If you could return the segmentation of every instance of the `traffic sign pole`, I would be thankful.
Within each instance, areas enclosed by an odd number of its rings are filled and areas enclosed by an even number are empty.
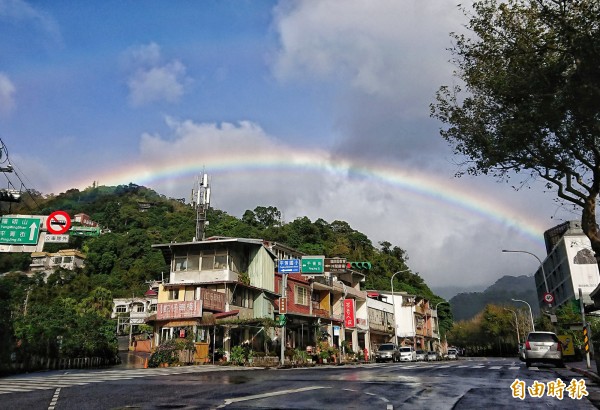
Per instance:
[[[281,345],[280,356],[281,366],[285,365],[285,350],[286,328],[285,323],[281,328],[281,339],[280,337]],[[282,275],[281,287],[280,292],[282,298],[287,298],[287,275]],[[278,313],[281,315],[281,311]]]

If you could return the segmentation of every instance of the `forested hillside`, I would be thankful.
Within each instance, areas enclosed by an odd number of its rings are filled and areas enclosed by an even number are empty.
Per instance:
[[[19,208],[12,207],[11,213],[46,215],[56,210],[63,210],[71,214],[86,213],[107,232],[96,238],[73,237],[68,245],[46,245],[45,251],[54,251],[66,248],[79,248],[87,255],[86,266],[83,272],[88,279],[88,286],[78,290],[81,296],[96,286],[102,286],[112,291],[115,296],[130,296],[146,290],[145,281],[161,278],[161,272],[167,273],[168,269],[159,251],[153,250],[150,245],[160,243],[191,241],[195,233],[195,209],[177,200],[168,198],[144,187],[130,184],[126,186],[108,187],[91,187],[81,191],[74,189],[57,196],[46,198],[38,194],[34,201],[27,198]],[[374,246],[366,235],[353,229],[346,221],[328,222],[318,218],[315,222],[304,216],[288,222],[281,221],[281,212],[273,206],[258,206],[253,210],[248,210],[239,218],[217,209],[210,209],[207,215],[208,223],[205,236],[224,236],[265,239],[284,243],[307,254],[344,257],[349,260],[368,261],[372,262],[372,269],[366,272],[365,289],[390,289],[390,276],[395,272],[407,269],[407,256],[404,250],[385,241]],[[396,275],[398,283],[394,290],[401,290],[428,297],[433,297],[432,291],[415,272]],[[0,254],[0,271],[26,270],[29,259],[28,254]]]
[[[482,292],[461,293],[450,299],[450,303],[454,319],[458,321],[471,319],[484,310],[487,304],[502,304],[513,299],[519,299],[527,301],[531,305],[534,315],[539,315],[539,308],[536,294],[534,277],[522,275],[517,277],[511,276],[504,276],[497,281]]]
[[[165,197],[145,187],[130,184],[116,187],[91,187],[81,191],[73,189],[59,195],[45,196],[35,193],[9,209],[3,208],[3,214],[47,215],[56,210],[63,210],[72,215],[85,213],[101,226],[103,233],[98,237],[71,237],[68,244],[46,244],[44,251],[52,252],[73,248],[81,250],[87,257],[85,267],[75,272],[58,269],[45,280],[41,273],[31,277],[21,274],[27,270],[32,258],[28,253],[0,253],[0,316],[0,371],[13,355],[47,357],[58,354],[69,357],[86,356],[110,357],[116,350],[114,323],[110,318],[113,297],[141,296],[148,288],[147,282],[168,275],[169,269],[160,252],[152,248],[151,244],[192,241],[196,227],[196,211],[182,201]],[[371,261],[372,269],[365,272],[364,289],[389,289],[392,273],[408,269],[405,250],[384,241],[375,246],[366,235],[353,229],[347,222],[317,220],[301,217],[289,222],[282,221],[280,210],[271,206],[258,206],[253,210],[248,210],[239,218],[217,209],[209,209],[206,237],[221,236],[257,238],[284,243],[307,254],[344,257],[351,261]],[[409,272],[396,275],[394,291],[402,290],[428,298],[435,304],[443,299],[434,295],[418,274]],[[450,329],[452,321],[447,304],[442,304],[441,327]]]

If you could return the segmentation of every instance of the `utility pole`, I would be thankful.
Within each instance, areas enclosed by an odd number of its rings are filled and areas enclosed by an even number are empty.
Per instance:
[[[591,335],[589,334],[589,330],[587,322],[586,322],[584,306],[582,293],[582,289],[579,287],[579,298],[582,321],[583,328],[585,333],[584,333],[588,340],[584,341],[585,345],[586,357],[586,361],[587,369],[591,368],[590,358],[589,343],[590,338],[591,340]]]
[[[286,326],[284,321],[281,330],[281,342],[280,359],[282,367],[285,363],[285,354],[286,332]],[[282,298],[287,298],[287,274],[282,274],[282,279],[281,286],[282,284],[281,295]],[[281,310],[281,302],[280,305],[280,316],[282,315]]]

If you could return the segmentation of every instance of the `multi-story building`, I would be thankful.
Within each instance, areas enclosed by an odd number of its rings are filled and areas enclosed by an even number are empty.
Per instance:
[[[124,333],[128,332],[134,334],[138,333],[139,326],[146,323],[147,319],[152,315],[156,314],[157,308],[158,292],[159,282],[153,282],[142,297],[118,298],[113,299],[113,310],[110,318],[117,319],[117,333]]]
[[[155,345],[169,338],[192,335],[197,345],[206,351],[223,347],[226,352],[233,346],[248,343],[257,351],[278,352],[281,347],[281,328],[265,327],[261,319],[277,319],[274,314],[280,314],[280,297],[284,293],[281,285],[283,276],[277,271],[276,260],[301,259],[303,254],[280,243],[251,239],[214,237],[201,241],[152,245],[162,251],[165,259],[171,267],[169,277],[159,288],[156,315],[150,319],[155,328]],[[364,277],[361,273],[345,269],[335,274],[311,275],[298,273],[286,274],[287,288],[285,347],[301,349],[313,348],[320,341],[340,347],[343,341],[355,352],[370,347],[366,292],[359,290]]]
[[[437,312],[431,308],[429,300],[425,298],[403,292],[395,292],[393,296],[390,291],[377,291],[381,296],[386,298],[393,307],[394,316],[396,320],[395,324],[396,336],[400,345],[411,345],[417,350],[439,350],[439,334],[437,316]]]
[[[51,273],[54,269],[59,268],[70,270],[74,270],[77,268],[83,268],[85,261],[85,255],[76,249],[66,249],[64,250],[60,250],[54,253],[46,252],[35,252],[31,253],[32,259],[30,266],[30,270],[33,272],[45,271]]]
[[[161,284],[159,290],[156,316],[152,319],[155,329],[155,343],[175,337],[192,337],[197,344],[198,359],[206,358],[209,350],[223,347],[228,353],[231,347],[246,343],[261,351],[270,336],[265,334],[261,319],[273,319],[276,294],[274,288],[275,255],[260,240],[216,237],[201,241],[152,245],[157,249],[161,250],[165,259],[170,266],[169,280]],[[220,318],[220,326],[215,326]]]
[[[394,309],[390,298],[378,291],[367,291],[368,298],[366,302],[368,313],[368,323],[370,339],[369,352],[375,351],[380,344],[384,343],[395,342],[394,327],[396,322],[394,314]]]
[[[569,221],[556,226],[548,230],[544,234],[547,256],[535,273],[535,284],[540,308],[546,308],[549,304],[543,299],[546,292],[553,294],[554,300],[553,306],[558,307],[574,299],[579,299],[579,289],[581,289],[585,305],[593,304],[589,295],[600,283],[600,276],[596,259],[588,238],[583,232],[579,221]]]

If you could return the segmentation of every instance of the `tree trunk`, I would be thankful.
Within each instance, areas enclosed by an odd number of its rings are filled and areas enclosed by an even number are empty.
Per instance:
[[[596,220],[596,206],[598,194],[598,190],[593,190],[596,192],[590,192],[590,195],[586,197],[585,203],[582,212],[582,222],[581,226],[583,231],[590,241],[593,250],[600,270],[600,239],[598,231],[598,226]],[[593,187],[597,187],[595,183]]]

